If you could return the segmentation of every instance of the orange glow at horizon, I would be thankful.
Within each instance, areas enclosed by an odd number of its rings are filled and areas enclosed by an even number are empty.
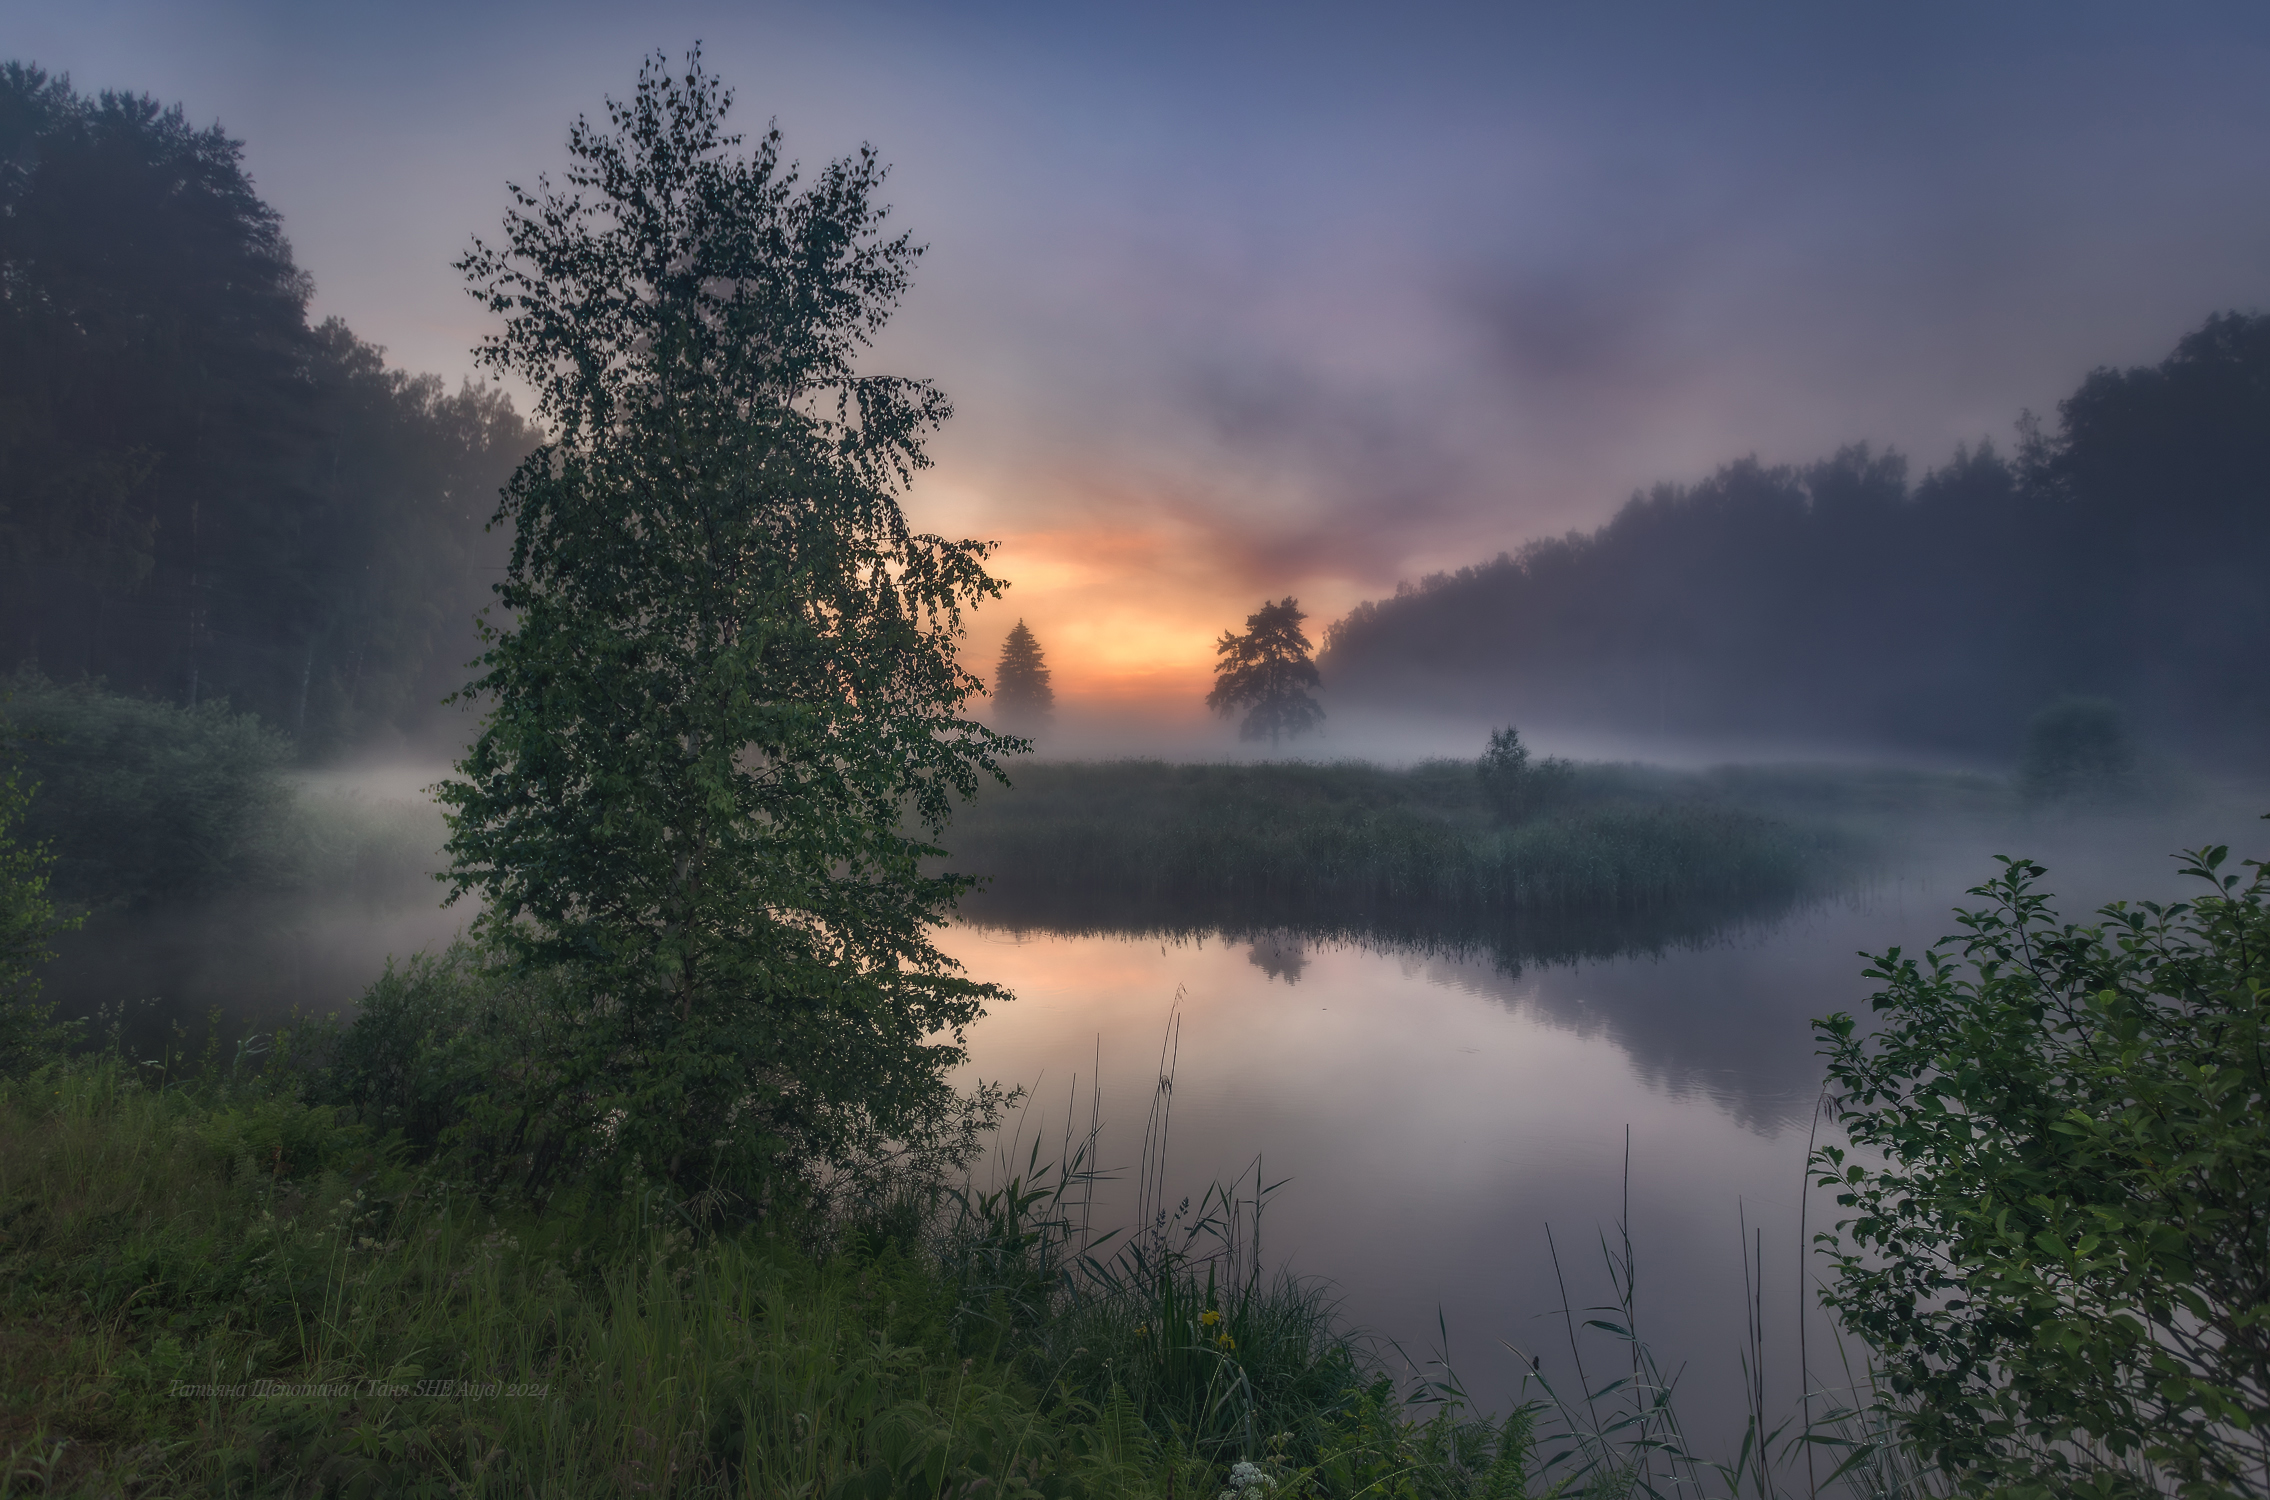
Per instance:
[[[1203,698],[1212,685],[1217,641],[1225,630],[1238,628],[1271,590],[1245,582],[1215,560],[1214,538],[1155,511],[1138,526],[1108,524],[1022,532],[1003,537],[990,569],[1010,586],[1000,601],[987,604],[972,624],[967,661],[988,678],[1002,638],[1020,618],[1033,630],[1044,653],[1061,706],[1136,707],[1177,719],[1204,717]],[[1309,613],[1309,635],[1321,649],[1323,627],[1354,603],[1354,592],[1336,581],[1298,580],[1276,586],[1275,594],[1295,593]]]

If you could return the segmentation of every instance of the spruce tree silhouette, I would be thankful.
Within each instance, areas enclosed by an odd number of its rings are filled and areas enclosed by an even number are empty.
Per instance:
[[[1050,672],[1037,639],[1021,618],[1006,637],[997,666],[992,694],[1001,722],[1024,731],[1043,726],[1053,711],[1054,699]]]

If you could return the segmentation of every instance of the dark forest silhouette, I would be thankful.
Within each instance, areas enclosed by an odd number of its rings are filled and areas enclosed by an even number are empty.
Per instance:
[[[2053,433],[2025,419],[2014,458],[1982,443],[1911,484],[1904,458],[1859,444],[1802,468],[1736,461],[1695,486],[1657,486],[1595,532],[1534,541],[1513,555],[1407,586],[1333,624],[1319,666],[1339,702],[1651,734],[1781,736],[1796,740],[2013,757],[2033,714],[2066,694],[2114,700],[2143,735],[2229,763],[2261,763],[2270,737],[2270,317],[2229,314],[2211,318],[2158,367],[2095,371],[2061,407]]]
[[[390,730],[416,730],[477,648],[471,625],[505,543],[483,535],[499,486],[536,437],[500,393],[399,372],[337,320],[308,325],[311,284],[242,167],[240,143],[144,96],[107,92],[91,98],[31,67],[2,65],[0,82],[0,670],[28,663],[55,679],[104,678],[114,689],[184,703],[226,697],[319,752]]]

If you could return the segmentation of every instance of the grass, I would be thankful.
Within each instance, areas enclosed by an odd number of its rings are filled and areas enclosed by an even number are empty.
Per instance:
[[[1839,806],[1799,782],[1690,776],[1626,766],[1578,766],[1549,807],[1514,823],[1495,818],[1469,762],[1432,762],[1402,771],[1358,763],[1202,765],[1128,761],[1020,765],[1012,791],[991,791],[960,812],[946,839],[951,867],[985,876],[986,888],[963,904],[970,918],[1006,926],[1085,927],[1106,911],[1112,928],[1246,932],[1280,927],[1398,939],[1488,943],[1543,957],[1578,956],[1704,935],[1741,916],[1769,912],[1840,883],[1869,858],[1879,836],[1862,809]]]
[[[52,1068],[0,1096],[0,1253],[7,1290],[0,1364],[0,1489],[8,1493],[630,1495],[883,1494],[987,1486],[1000,1493],[1156,1494],[1189,1458],[1143,1435],[1121,1405],[1092,1407],[1028,1378],[1017,1359],[956,1343],[950,1283],[920,1256],[886,1245],[819,1256],[786,1237],[706,1235],[641,1201],[536,1216],[494,1211],[441,1176],[404,1171],[337,1114],[257,1089],[146,1087],[113,1058]]]
[[[320,1076],[285,1038],[266,1053],[267,1072],[215,1064],[185,1082],[110,1055],[77,1059],[0,1086],[0,1494],[166,1495],[839,1496],[930,1494],[1112,1497],[1215,1494],[1242,1464],[1315,1493],[1469,1494],[1450,1450],[1495,1455],[1457,1414],[1411,1419],[1313,1286],[1258,1274],[1233,1196],[1167,1215],[1132,1253],[1105,1260],[1099,1240],[1070,1236],[1065,1188],[1084,1173],[1033,1167],[994,1191],[874,1210],[839,1222],[721,1231],[692,1222],[660,1196],[558,1200],[543,1214],[486,1200],[436,1163],[415,1169],[344,1109],[315,1103]],[[1426,1487],[1379,1490],[1375,1478],[1425,1470]]]

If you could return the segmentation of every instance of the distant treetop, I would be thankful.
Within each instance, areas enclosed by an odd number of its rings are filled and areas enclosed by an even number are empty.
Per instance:
[[[1035,728],[1051,714],[1055,705],[1050,672],[1036,637],[1021,618],[1007,635],[997,665],[992,695],[1001,722],[1017,728]]]
[[[1241,708],[1248,710],[1240,728],[1241,739],[1268,739],[1271,744],[1312,731],[1324,717],[1324,711],[1305,690],[1322,686],[1320,676],[1311,658],[1311,643],[1301,628],[1306,616],[1292,596],[1273,603],[1267,601],[1247,619],[1247,633],[1226,632],[1217,644],[1216,685],[1205,700],[1208,707],[1227,718]]]

